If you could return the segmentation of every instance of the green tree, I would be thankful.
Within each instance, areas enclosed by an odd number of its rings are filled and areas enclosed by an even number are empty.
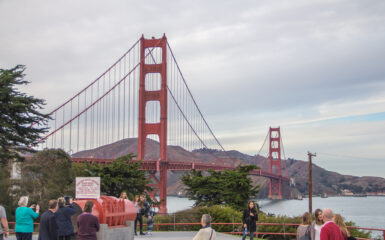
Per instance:
[[[151,187],[147,186],[148,181],[146,176],[146,172],[140,169],[141,163],[132,161],[133,156],[134,155],[131,154],[118,158],[110,164],[103,165],[99,164],[90,164],[86,163],[74,164],[74,171],[76,176],[80,176],[101,177],[101,192],[108,195],[115,196],[120,196],[121,191],[126,191],[130,199],[132,199],[134,195],[141,194],[146,190],[151,191]]]
[[[8,220],[13,220],[12,213],[11,209],[12,211],[14,208],[14,202],[12,198],[11,189],[12,182],[10,178],[10,167],[6,165],[0,164],[0,205],[2,205],[5,209],[7,213]]]
[[[247,166],[239,166],[234,170],[227,170],[222,172],[209,170],[207,175],[205,175],[200,171],[185,172],[181,178],[182,182],[187,186],[187,195],[191,200],[195,200],[195,206],[202,206],[225,205],[232,207],[239,210],[244,208],[249,200],[257,195],[259,186],[253,186],[252,181],[248,176],[250,171],[258,167],[254,165],[249,165]]]
[[[41,127],[41,123],[45,123],[49,116],[40,112],[45,101],[18,91],[17,86],[24,85],[30,83],[24,79],[24,72],[25,68],[22,64],[7,70],[0,69],[0,162],[5,165],[11,159],[21,159],[18,153],[25,151],[31,151],[28,147],[37,143],[37,140],[40,139],[40,134],[46,132],[47,128]],[[33,126],[31,125],[38,122],[40,123]]]
[[[67,153],[60,149],[48,149],[36,153],[29,158],[26,158],[21,164],[21,175],[19,195],[28,195],[30,199],[30,203],[37,203],[41,205],[43,210],[46,209],[47,202],[51,199],[56,199],[59,197],[66,195],[73,195],[74,191],[73,183],[74,179],[72,171],[72,159]]]

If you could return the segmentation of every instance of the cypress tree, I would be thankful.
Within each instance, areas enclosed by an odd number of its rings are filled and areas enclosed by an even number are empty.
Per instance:
[[[46,132],[47,128],[41,126],[48,120],[49,116],[40,112],[40,111],[45,104],[44,100],[33,97],[19,91],[17,87],[19,86],[28,84],[29,82],[24,79],[25,66],[21,65],[18,65],[10,69],[0,69],[0,162],[3,164],[7,164],[10,159],[21,160],[19,153],[26,151],[33,151],[28,147],[35,145],[40,138],[42,133]]]

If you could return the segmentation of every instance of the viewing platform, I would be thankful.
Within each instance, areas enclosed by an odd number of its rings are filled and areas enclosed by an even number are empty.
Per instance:
[[[134,239],[151,240],[191,240],[197,233],[197,231],[193,232],[189,232],[184,231],[180,232],[152,232],[154,233],[150,236],[142,235],[135,236]],[[239,237],[229,235],[221,233],[216,233],[217,238],[215,239],[226,240],[230,240],[239,239]],[[16,240],[16,236],[14,235],[13,235],[6,239],[9,240]],[[39,236],[35,235],[34,234],[33,239],[33,240],[37,240]],[[115,239],[110,239],[113,240]]]

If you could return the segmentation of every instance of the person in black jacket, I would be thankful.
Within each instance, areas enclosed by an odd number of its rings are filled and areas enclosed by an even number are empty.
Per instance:
[[[70,237],[74,235],[74,230],[71,219],[72,218],[70,217],[76,213],[76,209],[73,203],[73,202],[72,198],[68,198],[67,204],[65,198],[62,197],[58,199],[58,209],[56,213],[55,213],[57,225],[58,225],[58,232],[59,240],[69,240],[72,238]]]
[[[48,206],[49,204],[49,210],[48,210],[41,215],[40,222],[39,235],[38,240],[57,240],[58,238],[58,227],[56,221],[55,214],[54,214],[57,209],[57,201],[55,200],[50,200]]]
[[[253,201],[249,201],[248,204],[248,206],[245,210],[244,208],[242,220],[243,224],[244,232],[242,239],[243,240],[245,240],[247,235],[247,232],[250,232],[250,240],[253,240],[254,238],[254,233],[256,232],[257,228],[256,221],[258,221],[258,214],[257,210]]]

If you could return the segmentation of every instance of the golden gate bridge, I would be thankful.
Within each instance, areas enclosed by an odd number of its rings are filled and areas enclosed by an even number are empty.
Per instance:
[[[222,171],[236,167],[220,163],[224,161],[209,150],[217,149],[226,155],[226,151],[208,124],[189,88],[165,35],[158,39],[152,38],[146,40],[143,36],[111,66],[96,79],[68,100],[55,109],[50,114],[53,119],[48,122],[49,132],[39,142],[37,150],[47,148],[61,148],[72,154],[73,161],[107,164],[114,160],[122,149],[129,153],[138,154],[134,161],[141,161],[142,169],[148,171],[154,191],[149,194],[156,201],[155,195],[159,195],[161,201],[159,209],[160,213],[167,213],[167,171],[210,170]],[[286,182],[290,180],[281,174],[281,137],[280,128],[270,128],[268,133],[269,145],[269,170],[252,170],[250,174],[269,178],[269,198],[282,199],[282,181]],[[90,155],[79,157],[79,152],[85,153],[91,150],[116,143],[110,155],[102,157],[97,157]],[[178,161],[178,155],[170,159],[167,153],[170,146],[182,148],[187,151],[197,153],[186,162],[186,156],[179,156],[184,161]],[[124,139],[130,139],[136,144],[125,144]],[[208,164],[207,159],[215,159],[216,164]],[[232,158],[227,156],[227,160]]]

